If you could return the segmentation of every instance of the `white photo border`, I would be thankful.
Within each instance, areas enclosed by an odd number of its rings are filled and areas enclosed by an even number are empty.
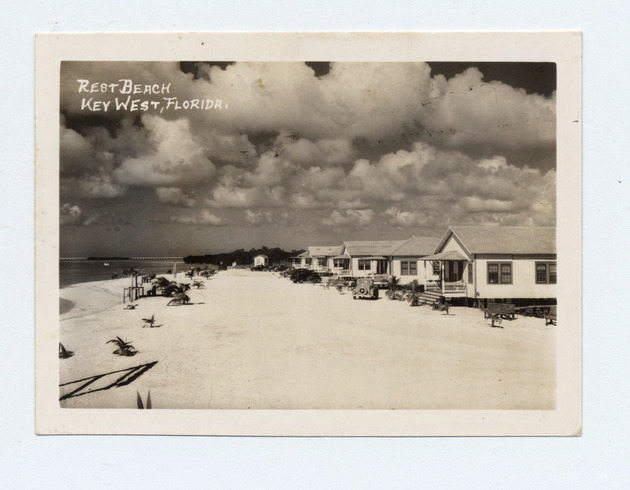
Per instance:
[[[581,435],[582,419],[582,47],[581,32],[565,32],[359,33],[226,33],[42,34],[36,38],[36,383],[36,431],[40,434],[139,434],[297,436],[555,436]],[[557,67],[557,238],[559,275],[558,282],[558,309],[562,322],[557,331],[556,410],[184,410],[62,409],[59,405],[59,379],[58,358],[59,320],[58,276],[59,258],[59,99],[60,63],[66,60],[103,61],[170,61],[193,60],[234,61],[434,61],[553,62]]]

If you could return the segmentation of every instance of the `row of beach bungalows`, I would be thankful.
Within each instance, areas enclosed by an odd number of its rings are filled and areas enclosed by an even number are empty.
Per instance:
[[[415,237],[405,240],[348,241],[338,246],[309,246],[306,251],[293,259],[293,267],[305,268],[329,275],[352,278],[394,276],[398,278],[400,284],[408,284],[415,280],[427,291],[433,291],[446,298],[460,298],[469,304],[492,300],[518,300],[523,303],[535,304],[539,302],[545,304],[555,303],[557,275],[556,227],[526,227],[450,226],[442,238],[430,237]]]

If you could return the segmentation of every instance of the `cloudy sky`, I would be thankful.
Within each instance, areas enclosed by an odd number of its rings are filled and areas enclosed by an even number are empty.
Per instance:
[[[335,245],[344,240],[404,238],[426,235],[441,236],[449,224],[555,225],[556,167],[556,81],[554,64],[514,63],[181,63],[63,62],[61,72],[60,187],[61,256],[113,255],[184,255],[263,246],[297,249],[312,245]],[[214,101],[211,109],[183,108],[193,100]],[[125,83],[133,83],[138,94],[127,94]],[[131,97],[127,109],[115,106]],[[132,100],[138,100],[138,110],[131,110]]]

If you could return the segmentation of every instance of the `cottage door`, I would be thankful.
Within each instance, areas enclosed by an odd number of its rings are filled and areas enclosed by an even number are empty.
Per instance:
[[[383,274],[387,274],[387,261],[385,260],[378,260],[377,263],[377,269],[376,273],[380,275]]]

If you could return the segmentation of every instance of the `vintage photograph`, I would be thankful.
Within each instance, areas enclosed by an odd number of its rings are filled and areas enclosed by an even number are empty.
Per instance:
[[[122,408],[345,409],[551,409],[555,408],[556,218],[556,71],[553,63],[410,63],[86,62],[61,63],[60,110],[60,405],[75,408]]]
[[[558,225],[558,63],[551,61],[442,61],[438,58],[409,61],[341,61],[325,60],[262,61],[184,58],[175,61],[60,59],[58,88],[58,409],[153,409],[359,411],[555,411],[558,407],[558,332],[569,321],[559,316]]]

